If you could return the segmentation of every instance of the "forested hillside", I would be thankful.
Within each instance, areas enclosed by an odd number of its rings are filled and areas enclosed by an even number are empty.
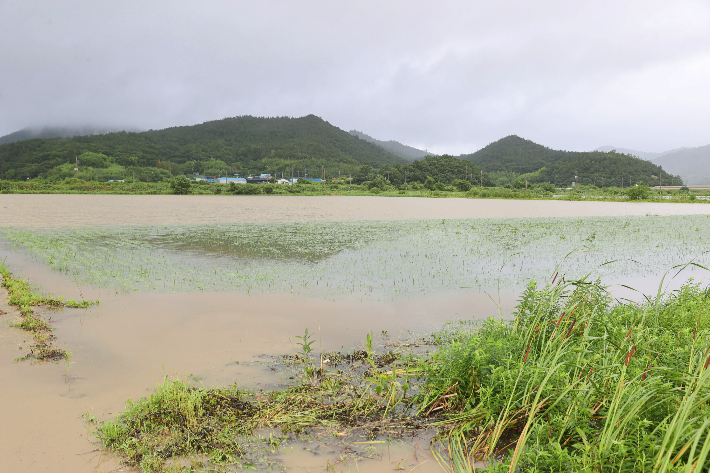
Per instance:
[[[499,185],[524,180],[534,183],[550,182],[559,187],[569,187],[577,175],[579,185],[618,186],[641,182],[651,186],[658,185],[660,175],[664,185],[674,184],[678,185],[682,182],[679,176],[671,176],[658,165],[629,155],[613,152],[594,151],[590,152],[574,152],[554,150],[525,139],[512,135],[495,142],[472,154],[459,156],[479,166],[483,171],[488,172],[495,183]]]
[[[22,179],[39,177],[62,179],[74,175],[75,159],[79,156],[79,178],[88,179],[90,174],[95,179],[117,179],[135,176],[141,180],[158,181],[175,174],[190,174],[194,171],[209,175],[270,173],[276,175],[307,174],[314,176],[354,173],[363,165],[375,167],[403,163],[402,159],[374,144],[361,140],[313,115],[299,118],[261,118],[246,116],[207,122],[199,125],[178,127],[137,133],[123,132],[69,138],[33,139],[0,146],[0,177],[7,179]]]
[[[465,181],[471,184],[487,187],[492,186],[493,183],[487,173],[483,172],[475,165],[467,161],[448,155],[441,156],[427,156],[423,159],[404,165],[397,164],[393,165],[385,165],[377,169],[367,166],[361,167],[352,177],[354,183],[360,184],[375,180],[378,176],[395,185],[411,184],[415,182],[424,183],[429,179],[433,182],[448,185],[454,184],[458,181]]]

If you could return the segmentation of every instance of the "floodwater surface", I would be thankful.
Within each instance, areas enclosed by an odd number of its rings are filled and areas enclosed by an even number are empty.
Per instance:
[[[27,352],[30,337],[8,325],[17,315],[0,298],[0,372],[0,464],[2,472],[70,472],[121,471],[114,458],[100,453],[81,416],[88,412],[103,421],[121,412],[126,400],[144,397],[166,376],[180,376],[205,386],[238,385],[271,390],[287,381],[270,368],[275,357],[294,353],[294,338],[307,328],[316,338],[318,351],[349,351],[359,346],[370,331],[379,345],[401,338],[414,338],[441,327],[445,322],[511,314],[522,283],[533,276],[543,285],[559,263],[579,275],[614,258],[625,258],[611,275],[618,284],[631,282],[651,294],[667,269],[678,263],[701,259],[710,247],[710,206],[699,204],[657,204],[361,197],[279,197],[0,195],[0,259],[41,291],[73,299],[100,300],[99,306],[46,313],[54,328],[58,346],[71,352],[70,362],[38,364],[11,362]],[[365,445],[369,459],[340,463],[335,471],[441,471],[428,454],[426,435],[405,443]],[[289,447],[278,459],[292,471],[323,471],[343,453],[333,441]],[[682,274],[701,278],[702,271]],[[578,256],[564,257],[571,249]]]
[[[0,194],[0,225],[19,227],[95,226],[103,225],[186,224],[376,220],[495,218],[617,216],[643,215],[710,215],[710,205],[701,203],[656,203],[555,201],[441,198],[333,196],[221,196],[64,195]]]

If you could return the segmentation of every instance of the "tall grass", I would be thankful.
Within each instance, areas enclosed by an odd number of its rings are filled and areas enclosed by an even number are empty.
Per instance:
[[[643,304],[615,303],[601,284],[582,282],[571,284],[558,282],[539,290],[533,282],[528,287],[510,323],[488,320],[476,333],[443,346],[430,361],[421,363],[428,374],[419,398],[422,413],[442,412],[447,416],[440,424],[448,457],[440,458],[448,470],[459,472],[475,471],[475,461],[485,463],[488,471],[613,471],[617,472],[666,471],[707,471],[706,461],[710,450],[710,291],[689,282],[679,290]]]

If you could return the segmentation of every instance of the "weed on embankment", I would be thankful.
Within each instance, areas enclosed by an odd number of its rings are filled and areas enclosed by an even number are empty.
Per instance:
[[[258,427],[281,427],[284,433],[312,429],[330,429],[336,433],[366,428],[372,434],[437,427],[439,434],[432,443],[432,451],[447,472],[471,472],[483,461],[487,471],[692,472],[706,471],[710,440],[710,290],[688,282],[679,291],[658,295],[642,304],[614,301],[600,283],[556,281],[539,290],[532,282],[522,297],[510,323],[489,318],[475,331],[449,329],[430,338],[440,344],[434,355],[411,354],[404,358],[393,356],[379,365],[369,337],[365,349],[348,356],[361,362],[356,374],[326,368],[322,360],[340,359],[336,353],[313,356],[305,334],[298,354],[291,358],[302,374],[296,385],[272,392],[252,392],[236,388],[197,389],[179,381],[165,381],[153,395],[133,403],[115,420],[97,424],[95,434],[104,446],[144,472],[166,471],[171,461],[182,457],[208,459],[189,468],[223,472],[234,465],[251,466],[246,447]]]
[[[55,360],[68,358],[69,353],[64,350],[51,346],[55,338],[52,327],[35,312],[34,307],[46,307],[51,309],[72,308],[86,308],[99,302],[66,300],[43,296],[34,292],[29,284],[21,279],[14,277],[5,264],[0,262],[0,276],[2,276],[2,286],[8,289],[9,294],[8,303],[19,308],[22,321],[13,325],[31,333],[35,342],[29,354],[14,361],[20,361],[30,359],[45,360]]]
[[[447,453],[438,458],[456,472],[474,471],[474,461],[487,462],[487,471],[586,471],[593,472],[706,471],[710,440],[710,289],[688,283],[672,294],[659,294],[645,304],[615,303],[600,284],[552,284],[539,291],[532,282],[522,298],[512,323],[488,320],[477,333],[444,346],[428,363],[423,363],[427,377],[418,400],[422,413],[443,412],[448,419],[437,424]]]

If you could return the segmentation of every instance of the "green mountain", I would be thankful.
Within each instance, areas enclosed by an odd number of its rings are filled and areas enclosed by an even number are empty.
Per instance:
[[[423,158],[432,154],[425,151],[412,147],[408,146],[394,140],[384,141],[378,140],[362,132],[355,130],[350,130],[350,134],[364,140],[375,144],[389,151],[403,159],[411,162],[412,161]]]
[[[617,186],[627,186],[631,183],[643,182],[651,186],[658,185],[660,175],[664,184],[681,183],[681,177],[670,175],[658,165],[630,155],[610,151],[574,152],[551,149],[514,135],[511,135],[495,142],[474,153],[460,156],[461,159],[469,160],[481,168],[484,172],[488,172],[493,180],[499,184],[505,180],[527,180],[533,183],[550,182],[559,187],[569,187],[578,175],[577,181],[580,185]]]
[[[361,140],[313,115],[298,118],[281,117],[263,118],[245,116],[207,122],[199,125],[177,127],[136,133],[121,132],[98,135],[25,140],[0,146],[0,177],[15,179],[42,177],[54,180],[73,176],[77,156],[79,160],[79,178],[118,179],[134,176],[142,180],[158,181],[175,174],[191,174],[198,171],[209,175],[270,173],[274,175],[309,175],[314,177],[353,173],[365,164],[377,168],[384,165],[403,164],[404,160],[377,145]]]

